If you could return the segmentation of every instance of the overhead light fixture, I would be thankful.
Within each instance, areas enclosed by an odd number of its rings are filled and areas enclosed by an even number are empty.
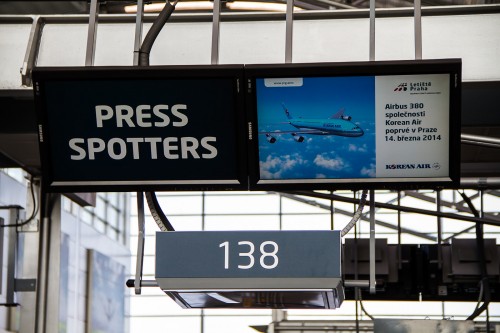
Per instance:
[[[226,8],[231,10],[246,11],[255,11],[278,12],[286,12],[286,4],[282,3],[247,1],[234,1],[225,3]],[[186,11],[207,10],[213,10],[213,2],[209,1],[184,1],[182,2],[178,2],[176,6],[176,10]],[[162,3],[152,3],[144,5],[144,12],[149,13],[153,13],[160,12],[166,4]],[[137,13],[137,5],[129,5],[124,7],[126,13]],[[297,7],[295,5],[294,10],[299,11],[303,10],[303,8]]]
[[[261,2],[247,1],[235,1],[233,2],[227,2],[226,5],[227,8],[232,10],[253,11],[263,11],[282,12],[286,12],[287,5],[284,3]],[[294,10],[302,10],[304,9],[294,6]]]
[[[187,10],[185,11],[194,10],[213,10],[213,2],[207,1],[186,1],[182,2],[178,2],[176,6],[176,10]],[[159,12],[164,8],[165,4],[163,3],[153,3],[149,4],[144,4],[144,12],[149,13],[155,13]],[[129,5],[124,7],[126,13],[137,13],[137,5]]]

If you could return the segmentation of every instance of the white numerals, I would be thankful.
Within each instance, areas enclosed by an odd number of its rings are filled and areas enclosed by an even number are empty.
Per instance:
[[[279,263],[279,259],[277,255],[277,253],[279,249],[277,243],[276,243],[272,241],[264,241],[260,246],[261,257],[260,258],[260,264],[263,268],[267,269],[271,269],[275,268],[278,264]],[[272,258],[272,264],[268,265],[265,263],[265,259],[269,257]],[[270,252],[266,252],[265,249],[266,245],[268,245],[268,247],[272,247],[274,249]]]
[[[249,247],[249,251],[244,253],[240,252],[239,255],[240,257],[245,256],[249,258],[249,264],[247,265],[238,265],[238,268],[241,269],[249,269],[253,267],[254,265],[255,260],[253,255],[255,248],[253,243],[248,241],[241,241],[237,243],[239,244],[237,245],[246,245]]]
[[[260,244],[259,250],[261,254],[259,260],[260,266],[265,269],[273,269],[278,266],[279,260],[278,255],[279,247],[277,243],[273,241],[265,241]],[[238,269],[251,269],[255,264],[255,256],[254,258],[255,246],[253,242],[247,241],[242,241],[238,242],[238,247],[243,247],[242,251],[238,252],[239,257],[247,257],[245,264],[238,264]],[[218,245],[220,248],[224,248],[224,268],[228,270],[230,266],[229,259],[230,258],[229,251],[230,245],[229,240]]]
[[[227,241],[220,244],[219,247],[224,247],[224,268],[227,269],[229,268],[229,241],[228,243]]]

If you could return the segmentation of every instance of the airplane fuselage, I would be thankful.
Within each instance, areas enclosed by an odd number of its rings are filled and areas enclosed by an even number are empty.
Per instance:
[[[307,130],[305,129],[321,131],[318,133],[313,134],[320,135],[334,135],[350,137],[358,137],[363,135],[364,133],[362,129],[351,121],[343,119],[312,119],[294,118],[289,120],[289,124],[301,130]]]

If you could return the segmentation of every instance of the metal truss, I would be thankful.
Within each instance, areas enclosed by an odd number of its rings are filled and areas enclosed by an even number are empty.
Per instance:
[[[472,212],[470,208],[466,206],[464,200],[449,201],[440,199],[437,205],[437,197],[432,196],[425,192],[417,191],[401,191],[397,197],[384,202],[376,202],[375,205],[378,209],[387,209],[396,210],[399,212],[407,212],[432,216],[439,218],[447,218],[469,222],[486,224],[500,226],[500,221],[499,212],[487,213],[483,213],[483,218],[476,218],[471,216]],[[329,211],[333,213],[332,206],[320,202],[306,197],[311,197],[319,199],[325,199],[333,201],[338,201],[356,204],[356,199],[354,199],[334,194],[328,194],[323,192],[305,191],[298,192],[278,193],[282,196],[294,201],[303,203]],[[452,239],[458,236],[473,230],[474,226],[468,227],[441,240],[440,238],[428,233],[420,232],[416,230],[391,223],[383,221],[379,219],[375,219],[375,224],[389,229],[435,242],[439,240],[443,243],[447,243]],[[408,197],[416,199],[426,203],[436,203],[436,210],[434,211],[404,206],[396,202],[405,197]],[[335,214],[351,217],[353,212],[337,208],[335,208]],[[500,197],[500,190],[488,190],[483,193],[489,195],[496,197]],[[442,207],[450,208],[456,210],[456,213],[444,213],[440,211]],[[469,197],[473,199],[479,198],[482,192],[478,191]],[[360,218],[364,221],[369,221],[369,213],[364,213]],[[462,197],[456,196],[457,199]]]

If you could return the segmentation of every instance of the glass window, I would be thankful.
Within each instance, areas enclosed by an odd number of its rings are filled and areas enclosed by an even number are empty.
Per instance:
[[[93,213],[87,208],[83,209],[82,208],[80,215],[80,219],[84,222],[88,224],[92,225],[93,219]]]
[[[97,230],[114,240],[117,240],[123,244],[127,244],[129,235],[128,232],[127,224],[130,208],[126,206],[128,204],[127,197],[131,194],[127,193],[98,193],[96,200],[96,207],[86,207],[82,209],[80,216],[83,221],[93,226]]]

